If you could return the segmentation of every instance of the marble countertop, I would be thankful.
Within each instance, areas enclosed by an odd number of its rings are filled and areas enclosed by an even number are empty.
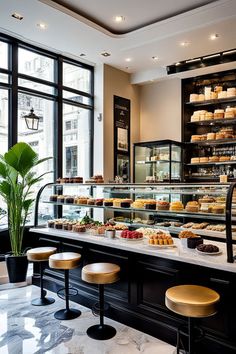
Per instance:
[[[31,228],[30,232],[51,236],[53,236],[96,244],[103,246],[114,248],[137,253],[169,259],[182,262],[194,264],[211,268],[232,272],[236,273],[236,263],[227,263],[226,243],[205,240],[205,243],[210,243],[218,246],[222,253],[218,255],[209,255],[199,254],[196,250],[183,247],[179,239],[174,238],[174,243],[176,247],[170,248],[164,248],[162,249],[149,246],[146,239],[139,241],[128,241],[116,238],[114,239],[110,239],[103,236],[95,236],[88,233],[74,233],[66,231],[54,229],[37,227],[39,228]],[[233,247],[236,254],[236,246]]]

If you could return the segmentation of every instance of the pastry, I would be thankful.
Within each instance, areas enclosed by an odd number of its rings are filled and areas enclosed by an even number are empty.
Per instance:
[[[217,92],[211,92],[210,97],[210,99],[217,99],[218,97],[218,96]]]
[[[223,133],[221,132],[217,132],[215,138],[217,140],[224,139],[225,137]]]
[[[131,204],[133,201],[132,199],[122,199],[120,203],[120,206],[123,208],[129,208]]]
[[[181,211],[185,208],[184,207],[181,201],[174,201],[176,202],[171,202],[170,205],[170,210],[173,211]]]
[[[200,161],[199,157],[195,157],[191,158],[191,163],[194,164],[195,163],[199,163]]]
[[[222,109],[215,109],[214,114],[214,119],[220,119],[224,118],[224,110]]]
[[[210,156],[209,158],[209,162],[218,162],[219,160],[219,156]]]
[[[236,88],[234,87],[230,87],[232,88],[227,88],[227,97],[232,97],[236,96]]]
[[[103,200],[101,197],[100,199],[96,199],[95,201],[95,205],[98,206],[102,206],[103,204]]]
[[[190,238],[197,237],[197,235],[191,231],[189,230],[184,230],[182,231],[178,234],[179,239],[180,238]]]
[[[186,206],[185,209],[186,211],[191,212],[198,212],[199,210],[199,203],[196,201],[189,201]]]
[[[74,197],[70,196],[66,196],[64,202],[65,200],[65,203],[69,204],[73,204],[74,202]]]
[[[217,92],[218,93],[222,91],[223,89],[223,87],[219,85],[218,85],[214,87],[214,92]]]
[[[113,206],[113,199],[111,198],[109,199],[104,199],[103,204],[105,206]]]
[[[218,92],[218,99],[226,98],[227,96],[227,91],[220,91],[222,92]]]
[[[223,161],[221,162],[226,161],[230,161],[230,156],[220,156],[219,159],[219,161]]]
[[[201,141],[201,135],[192,135],[191,138],[191,142],[197,141]]]
[[[145,209],[149,209],[154,210],[156,209],[156,201],[154,200],[150,200],[145,202],[144,201],[144,205]]]
[[[57,202],[58,195],[57,194],[53,194],[55,195],[51,195],[49,198],[49,201],[53,202]]]
[[[198,199],[198,201],[200,204],[205,203],[211,203],[215,202],[215,198],[207,195],[206,196],[202,196],[204,197]]]
[[[196,114],[194,114],[191,116],[191,120],[189,121],[194,122],[201,120],[200,119],[200,115]]]
[[[204,101],[205,99],[205,95],[203,94],[199,94],[198,97],[198,101]]]
[[[189,222],[185,224],[181,227],[186,228],[190,228],[195,224],[193,222]]]
[[[235,109],[232,107],[227,107],[225,110],[224,118],[234,118],[235,116]]]
[[[209,133],[207,135],[207,140],[215,140],[216,136],[217,135],[213,132]]]
[[[161,232],[158,234],[150,235],[149,238],[149,244],[154,245],[161,245],[163,246],[168,245],[172,245],[174,243],[172,237],[170,235],[162,234]]]
[[[166,201],[157,201],[156,206],[157,206],[157,210],[169,210],[169,207],[170,203]]]
[[[87,201],[87,205],[95,205],[95,199],[91,198],[90,197]]]
[[[222,205],[216,204],[218,205],[213,205],[211,209],[211,212],[215,214],[224,214],[225,210],[225,206],[223,205]]]
[[[135,200],[135,202],[133,202],[131,206],[133,207],[131,208],[144,208],[144,204],[143,200],[139,199],[141,200]]]
[[[205,163],[209,161],[209,158],[207,157],[200,157],[199,160],[200,163]]]
[[[57,202],[60,203],[64,203],[65,199],[65,196],[63,195],[59,195],[57,198]]]
[[[212,120],[214,117],[213,113],[211,112],[206,112],[205,116],[205,120]]]
[[[192,102],[198,101],[198,94],[193,93],[191,94],[190,95],[190,100],[189,98],[190,102]]]
[[[197,250],[203,252],[212,253],[219,252],[219,248],[217,246],[210,244],[202,244],[197,246]]]

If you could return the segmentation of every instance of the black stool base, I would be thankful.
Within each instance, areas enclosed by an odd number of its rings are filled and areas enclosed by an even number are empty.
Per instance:
[[[80,316],[81,315],[81,311],[75,309],[71,309],[67,310],[66,309],[62,309],[62,310],[57,311],[54,315],[55,318],[59,320],[69,320],[74,319]]]
[[[47,298],[45,297],[43,298],[37,298],[32,300],[31,303],[32,305],[37,306],[42,306],[49,305],[55,302],[55,299],[53,298],[47,297]]]
[[[89,327],[87,331],[87,335],[91,338],[97,340],[107,340],[113,338],[116,334],[116,329],[111,326],[107,325],[96,325]]]

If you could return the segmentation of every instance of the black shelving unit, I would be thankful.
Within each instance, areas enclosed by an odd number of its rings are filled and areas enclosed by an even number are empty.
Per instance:
[[[200,135],[218,131],[222,128],[227,127],[232,127],[236,135],[236,118],[229,118],[205,120],[191,122],[191,117],[194,111],[201,110],[206,110],[213,113],[215,109],[225,109],[229,106],[232,107],[236,106],[236,97],[207,100],[203,101],[189,102],[190,93],[204,93],[204,87],[210,87],[214,92],[214,87],[220,85],[225,90],[231,87],[236,87],[236,70],[226,71],[182,80],[182,142],[185,143],[185,148],[183,160],[184,164],[184,179],[189,182],[193,182],[202,180],[207,181],[219,181],[219,174],[228,174],[230,181],[236,181],[236,171],[235,160],[215,162],[197,163],[191,163],[191,157],[218,156],[225,155],[229,156],[236,155],[236,139],[203,140],[197,141],[191,141],[191,135]]]

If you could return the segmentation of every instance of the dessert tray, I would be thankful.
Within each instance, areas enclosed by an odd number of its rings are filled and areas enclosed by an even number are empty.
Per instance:
[[[220,250],[216,252],[205,252],[199,251],[197,248],[196,251],[198,254],[205,255],[210,255],[210,256],[214,255],[218,255],[222,254],[222,250]]]
[[[148,246],[152,248],[164,249],[167,248],[175,248],[178,247],[174,244],[165,245],[161,245],[157,244],[158,245],[154,244],[151,244],[147,243],[147,247]]]
[[[140,238],[125,238],[120,236],[116,236],[116,238],[117,238],[124,241],[132,241],[130,242],[134,241],[133,242],[143,241],[144,239],[144,237]]]

